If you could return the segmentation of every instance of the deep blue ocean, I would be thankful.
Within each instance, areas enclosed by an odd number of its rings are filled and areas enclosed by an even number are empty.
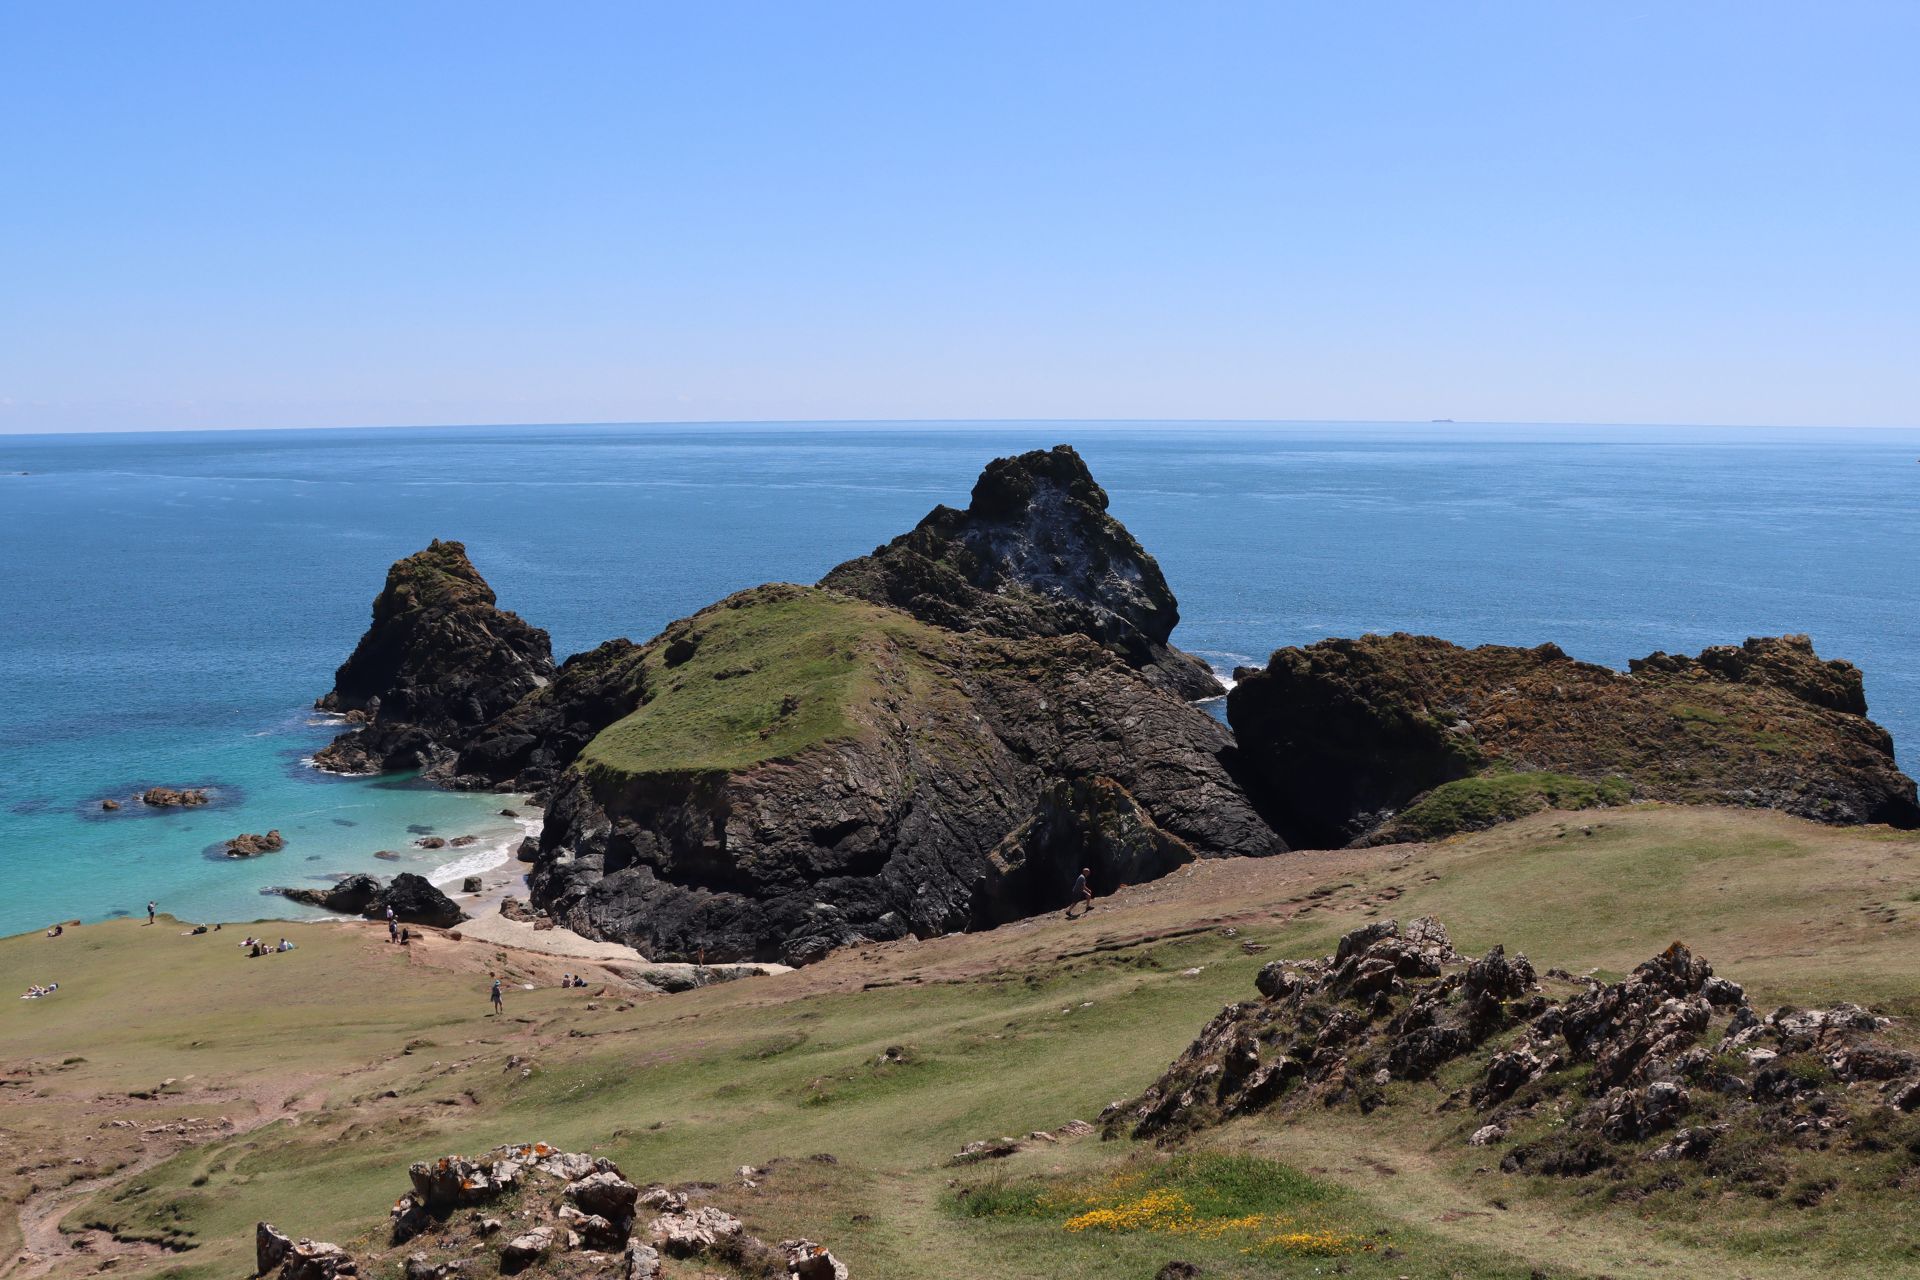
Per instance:
[[[481,857],[519,837],[498,799],[318,775],[300,762],[332,733],[306,710],[359,636],[388,564],[436,537],[461,539],[506,606],[550,631],[561,656],[620,634],[640,639],[726,593],[767,580],[808,581],[913,525],[936,501],[963,505],[980,465],[996,455],[1068,441],[1081,449],[1120,517],[1158,558],[1182,605],[1176,642],[1228,670],[1286,644],[1369,631],[1414,630],[1469,644],[1557,642],[1573,656],[1623,667],[1627,658],[1786,631],[1810,632],[1821,654],[1861,664],[1874,717],[1893,731],[1907,769],[1920,762],[1920,500],[1920,432],[1316,424],[1038,424],[695,427],[553,427],[0,437],[0,934],[141,910],[150,897],[182,918],[243,920],[295,911],[262,885],[316,882],[345,870],[449,869],[453,853],[414,850],[418,834],[479,835]],[[155,783],[217,785],[222,804],[191,812],[102,814],[97,801]],[[230,835],[271,828],[286,834],[286,850],[242,863],[209,854]]]

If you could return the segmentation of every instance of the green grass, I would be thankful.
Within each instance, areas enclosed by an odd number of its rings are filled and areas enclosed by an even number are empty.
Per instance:
[[[1433,789],[1396,817],[1392,824],[1398,838],[1431,841],[1462,832],[1481,830],[1547,809],[1575,810],[1624,804],[1631,799],[1632,787],[1626,779],[1610,778],[1595,782],[1549,772],[1508,773],[1493,772],[1447,783]]]
[[[891,679],[910,680],[927,665],[922,651],[938,642],[929,629],[902,614],[815,589],[775,585],[743,593],[705,611],[654,643],[644,659],[650,701],[597,736],[581,757],[590,773],[623,777],[653,773],[699,773],[739,769],[770,760],[789,758],[812,745],[848,738],[860,732],[863,713]]]
[[[1545,814],[1429,848],[1367,851],[1198,867],[1083,921],[1036,920],[989,933],[872,948],[803,972],[618,1005],[583,992],[513,991],[507,1019],[484,1017],[485,978],[422,965],[356,926],[288,925],[295,953],[248,961],[222,939],[122,922],[0,941],[0,971],[63,984],[56,1000],[0,1003],[0,1056],[30,1084],[0,1092],[9,1194],[72,1177],[71,1157],[139,1158],[139,1133],[105,1126],[112,1117],[152,1124],[194,1117],[272,1122],[206,1142],[78,1200],[66,1221],[192,1247],[118,1268],[194,1280],[247,1272],[255,1221],[352,1246],[379,1235],[413,1159],[535,1138],[610,1155],[639,1180],[703,1180],[763,1238],[824,1238],[858,1275],[920,1280],[953,1274],[956,1259],[995,1277],[1076,1280],[1150,1276],[1171,1258],[1192,1258],[1211,1276],[1493,1277],[1630,1275],[1901,1276],[1920,1228],[1911,1189],[1862,1190],[1873,1174],[1806,1165],[1769,1202],[1743,1192],[1704,1199],[1650,1181],[1543,1180],[1499,1173],[1497,1154],[1463,1144],[1471,1114],[1438,1108],[1457,1080],[1391,1089],[1391,1104],[1366,1117],[1336,1108],[1237,1121],[1176,1152],[1088,1137],[1030,1148],[989,1166],[948,1164],[965,1142],[1056,1127],[1144,1089],[1225,1001],[1247,999],[1262,962],[1327,952],[1342,931],[1379,916],[1437,915],[1469,952],[1502,942],[1545,965],[1617,974],[1681,937],[1767,1005],[1858,999],[1894,1013],[1920,1014],[1917,923],[1861,910],[1920,892],[1920,836],[1838,831],[1770,814],[1641,806],[1572,821]],[[1210,1234],[1065,1227],[1077,1214],[1173,1191],[1204,1221],[1287,1215],[1301,1231],[1332,1231],[1354,1250],[1331,1257],[1265,1246],[1264,1223]],[[1181,896],[1234,876],[1231,906]],[[737,1185],[738,1165],[775,1165],[756,1189]],[[1789,1203],[1831,1178],[1840,1191],[1808,1207]],[[1728,1177],[1768,1157],[1731,1148]],[[177,1083],[150,1101],[126,1098],[170,1076]]]

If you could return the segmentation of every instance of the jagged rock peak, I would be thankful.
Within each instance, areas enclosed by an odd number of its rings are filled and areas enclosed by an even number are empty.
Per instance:
[[[1868,715],[1862,672],[1849,661],[1819,659],[1809,635],[1790,634],[1777,637],[1750,637],[1741,645],[1708,646],[1696,657],[1659,652],[1629,662],[1631,673],[1644,678],[1674,677],[1771,686],[1820,707],[1859,716]]]
[[[1167,644],[1178,619],[1177,601],[1155,560],[1107,510],[1109,499],[1071,445],[991,461],[976,482],[966,510],[937,505],[913,530],[863,557],[839,565],[820,582],[823,587],[902,609],[936,626],[1022,638],[1077,633],[1096,639],[1162,687],[1188,698],[1212,696],[1222,689],[1205,664]]]
[[[322,765],[350,771],[422,766],[458,747],[462,739],[553,678],[554,669],[548,633],[497,607],[495,593],[471,563],[461,542],[435,540],[425,549],[395,563],[373,604],[371,624],[348,659],[337,670],[333,689],[316,701],[317,708],[346,714],[367,724],[367,728],[344,736],[320,754]]]

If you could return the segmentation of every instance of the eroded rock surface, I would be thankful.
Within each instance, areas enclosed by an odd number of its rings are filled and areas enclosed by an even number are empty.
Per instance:
[[[1108,511],[1108,498],[1073,448],[1063,445],[990,462],[976,483],[966,510],[937,505],[914,529],[865,556],[841,564],[820,581],[823,587],[902,609],[938,627],[1018,638],[1082,634],[1110,649],[1157,684],[1189,700],[1217,695],[1223,688],[1204,663],[1171,647],[1168,640],[1178,620],[1177,602],[1156,561]]]
[[[848,1270],[825,1246],[810,1240],[788,1240],[772,1246],[749,1233],[739,1218],[714,1205],[695,1202],[712,1189],[709,1183],[678,1190],[656,1184],[643,1189],[625,1179],[613,1161],[536,1142],[501,1146],[476,1159],[455,1154],[411,1165],[408,1189],[391,1208],[391,1238],[368,1247],[358,1261],[338,1246],[293,1240],[264,1221],[255,1232],[258,1275],[277,1270],[281,1280],[333,1280],[337,1277],[400,1274],[407,1280],[444,1280],[469,1274],[544,1274],[612,1280],[660,1280],[664,1255],[740,1275],[801,1277],[807,1280],[847,1280]]]
[[[1294,847],[1333,847],[1351,842],[1432,838],[1503,821],[1549,804],[1568,808],[1638,799],[1774,808],[1825,822],[1920,825],[1914,782],[1896,768],[1890,735],[1868,718],[1859,670],[1846,662],[1821,660],[1805,636],[1761,638],[1687,657],[1658,653],[1631,664],[1631,674],[1573,660],[1555,646],[1464,648],[1431,637],[1393,633],[1277,650],[1264,670],[1244,669],[1227,702],[1243,780],[1269,817]]]
[[[1100,861],[1103,892],[1130,878],[1149,879],[1194,856],[1259,855],[1284,850],[1225,767],[1232,737],[1210,716],[1160,689],[1108,651],[1079,635],[1020,641],[946,631],[817,589],[775,586],[742,593],[669,630],[686,644],[678,663],[663,653],[657,688],[640,711],[596,741],[553,790],[531,883],[533,901],[559,922],[588,935],[628,943],[652,958],[807,962],[851,941],[935,934],[1063,906],[1079,857]],[[737,635],[768,632],[767,615],[806,623],[795,644],[817,644],[846,670],[842,684],[775,681],[719,734],[669,754],[660,746],[706,706],[706,687],[734,680]],[[813,698],[829,698],[840,725],[792,748],[761,747],[813,713]]]
[[[1856,1142],[1871,1152],[1890,1150],[1892,1122],[1920,1145],[1920,1125],[1904,1118],[1920,1104],[1920,1057],[1886,1039],[1888,1023],[1856,1005],[1759,1014],[1738,984],[1716,977],[1708,963],[1677,942],[1617,983],[1540,978],[1526,958],[1496,947],[1476,959],[1455,954],[1444,928],[1423,918],[1402,930],[1390,920],[1348,933],[1332,957],[1265,965],[1255,983],[1262,998],[1225,1006],[1160,1080],[1137,1098],[1113,1104],[1102,1116],[1107,1133],[1168,1141],[1246,1113],[1350,1105],[1364,1113],[1389,1104],[1393,1082],[1432,1082],[1443,1067],[1470,1059],[1467,1083],[1449,1093],[1440,1110],[1462,1109],[1461,1140],[1479,1147],[1512,1143],[1502,1160],[1508,1170],[1577,1175],[1633,1160],[1702,1160],[1724,1139],[1768,1147],[1783,1180],[1795,1156]]]
[[[345,773],[431,767],[448,761],[472,736],[527,695],[549,683],[555,674],[547,633],[498,608],[494,593],[471,563],[461,542],[435,540],[429,547],[394,564],[373,606],[371,626],[336,673],[334,687],[316,702],[317,709],[346,714],[365,723],[341,736],[315,756],[320,766]]]

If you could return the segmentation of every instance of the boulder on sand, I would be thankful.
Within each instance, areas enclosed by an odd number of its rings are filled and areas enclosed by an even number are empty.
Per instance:
[[[413,873],[404,872],[395,876],[380,895],[360,913],[369,918],[382,918],[389,906],[401,922],[448,929],[469,917],[445,894],[423,877]]]

